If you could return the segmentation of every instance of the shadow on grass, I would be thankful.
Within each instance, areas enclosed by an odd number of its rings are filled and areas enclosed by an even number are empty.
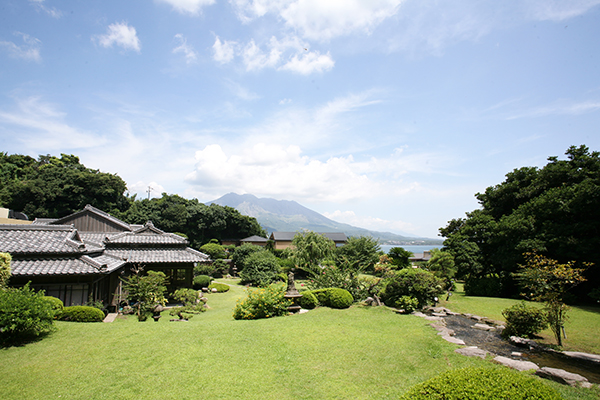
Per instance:
[[[27,334],[13,335],[8,335],[0,334],[0,349],[7,349],[13,347],[24,347],[25,345],[38,342],[49,336],[55,332],[55,328],[54,330],[47,332],[42,333],[38,335]]]

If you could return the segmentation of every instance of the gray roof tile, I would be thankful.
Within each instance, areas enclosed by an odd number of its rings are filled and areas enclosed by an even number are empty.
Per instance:
[[[179,249],[108,249],[104,252],[106,254],[118,257],[129,262],[142,263],[180,263],[201,262],[208,261],[209,257],[205,254],[190,248],[181,248]]]
[[[15,254],[35,254],[39,253],[48,254],[57,254],[80,253],[85,252],[85,244],[81,240],[76,230],[72,226],[56,225],[52,226],[46,225],[0,225],[0,251]]]

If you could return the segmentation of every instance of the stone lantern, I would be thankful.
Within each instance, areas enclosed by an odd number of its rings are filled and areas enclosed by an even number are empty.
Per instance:
[[[292,299],[292,304],[288,308],[289,313],[295,313],[300,312],[301,306],[297,304],[297,299],[303,296],[298,292],[295,286],[294,275],[293,271],[290,271],[288,275],[288,284],[286,292],[283,298]]]

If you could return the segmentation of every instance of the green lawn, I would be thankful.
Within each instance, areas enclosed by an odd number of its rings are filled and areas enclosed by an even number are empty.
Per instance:
[[[572,307],[568,313],[569,319],[565,326],[567,338],[563,343],[564,350],[588,352],[600,355],[600,307]],[[448,302],[443,301],[439,304],[455,312],[469,313],[487,317],[493,319],[504,321],[502,314],[502,310],[511,306],[519,302],[519,300],[499,298],[467,296],[465,296],[461,283],[459,284],[457,290],[453,295]],[[552,331],[548,329],[541,333],[543,343],[556,344]],[[541,303],[528,302],[528,304],[540,307],[544,307]]]
[[[139,323],[133,318],[121,319],[109,324],[100,323],[90,324],[57,322],[58,331],[41,341],[21,347],[0,350],[1,399],[251,399],[396,399],[411,386],[449,369],[475,365],[487,365],[488,361],[461,356],[453,352],[458,347],[442,340],[424,320],[418,317],[398,315],[383,307],[373,308],[354,306],[347,310],[317,309],[305,314],[254,321],[234,321],[231,315],[236,299],[244,295],[244,288],[233,284],[231,292],[209,295],[210,310],[185,322],[170,322],[167,312],[159,322],[150,321]],[[600,392],[560,388],[568,399],[594,399]]]

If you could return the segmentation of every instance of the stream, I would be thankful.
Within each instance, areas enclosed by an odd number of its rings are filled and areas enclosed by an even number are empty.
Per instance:
[[[600,384],[600,364],[572,358],[566,356],[556,352],[540,351],[535,351],[525,348],[516,346],[502,339],[498,331],[485,331],[471,328],[477,322],[465,316],[457,315],[450,315],[444,318],[447,328],[454,330],[455,334],[454,336],[463,340],[467,346],[476,346],[491,353],[501,356],[520,359],[533,362],[540,367],[548,367],[562,369],[568,372],[579,374],[587,378],[591,383]],[[511,354],[516,351],[523,355],[520,357],[516,357]]]

